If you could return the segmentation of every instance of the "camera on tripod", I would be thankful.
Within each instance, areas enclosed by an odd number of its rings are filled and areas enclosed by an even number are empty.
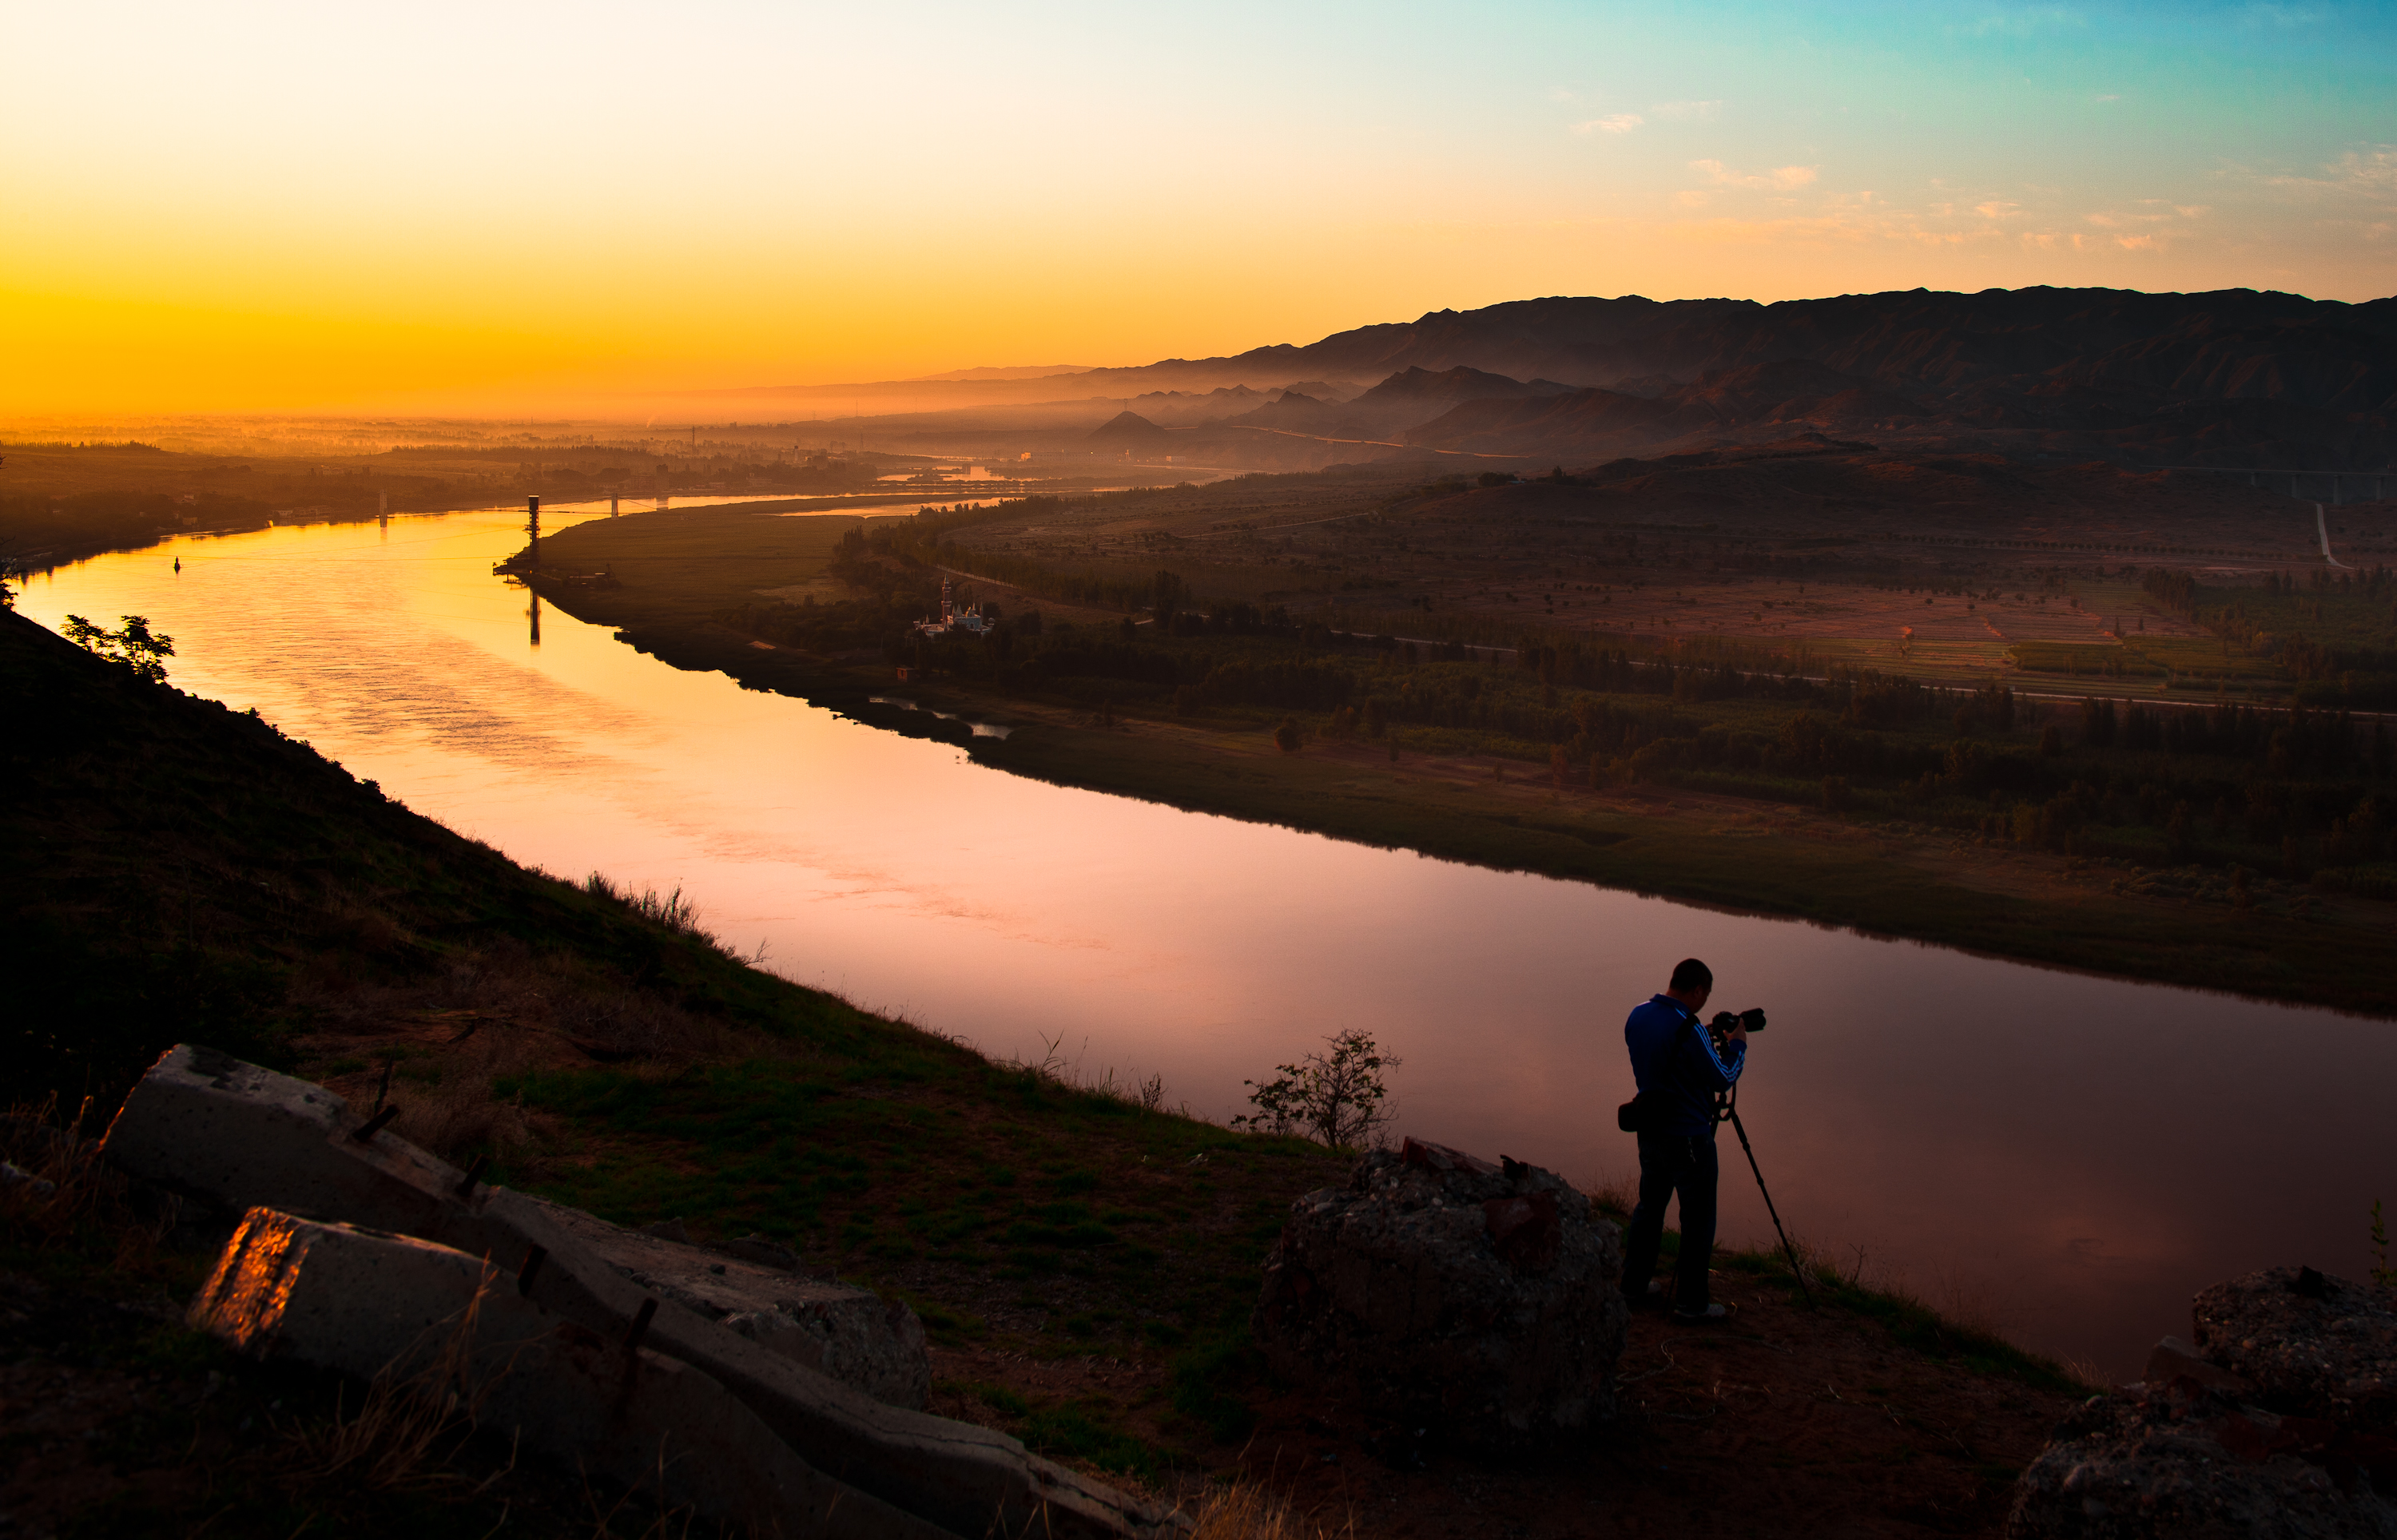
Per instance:
[[[1708,1030],[1719,1045],[1729,1031],[1737,1028],[1752,1034],[1763,1030],[1767,1023],[1765,1012],[1759,1007],[1735,1014],[1726,1011],[1717,1013],[1708,1024]]]

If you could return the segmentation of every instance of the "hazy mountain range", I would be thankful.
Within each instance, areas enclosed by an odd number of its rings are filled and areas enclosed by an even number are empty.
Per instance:
[[[1010,405],[1063,426],[1059,408],[1114,406],[1158,431],[1220,441],[1256,432],[1515,456],[1580,458],[1783,434],[1794,428],[1942,442],[1970,441],[2019,453],[2083,453],[2149,462],[2379,470],[2397,457],[2397,298],[2353,305],[2251,289],[2185,295],[2036,287],[1965,294],[1919,290],[1778,302],[1577,298],[1531,299],[1340,332],[1306,346],[1278,345],[1226,357],[1005,378],[1016,370],[982,370],[938,386],[950,408]],[[788,393],[860,401],[891,388],[844,385]],[[1128,448],[1135,430],[1118,418],[1104,430]]]

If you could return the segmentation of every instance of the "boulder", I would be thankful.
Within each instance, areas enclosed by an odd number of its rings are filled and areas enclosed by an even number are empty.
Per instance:
[[[2349,1281],[2305,1268],[2274,1268],[2207,1288],[2193,1302],[2196,1343],[2207,1359],[2255,1384],[2256,1403],[2280,1413],[2327,1419],[2361,1430],[2397,1431],[2397,1293],[2386,1287]]]
[[[2182,1536],[2300,1540],[2349,1537],[2397,1540],[2397,1428],[2392,1426],[2391,1369],[2397,1355],[2397,1303],[2388,1290],[2299,1268],[2268,1268],[2203,1291],[2194,1300],[2195,1342],[2167,1336],[2151,1352],[2143,1381],[2082,1404],[2018,1481],[2007,1532],[2012,1540],[2176,1540]]]
[[[1297,1381],[1352,1387],[1370,1407],[1468,1442],[1503,1445],[1587,1427],[1614,1414],[1613,1370],[1625,1344],[1628,1312],[1621,1294],[1622,1246],[1619,1228],[1594,1214],[1587,1199],[1554,1173],[1505,1159],[1496,1166],[1462,1152],[1409,1139],[1399,1151],[1375,1151],[1359,1162],[1346,1187],[1320,1189],[1296,1200],[1267,1263],[1252,1332],[1274,1372]]]
[[[2356,1462],[2335,1425],[2247,1407],[2183,1375],[2163,1386],[2143,1383],[2117,1393],[2091,1398],[2060,1424],[2052,1440],[2018,1480],[2005,1534],[2015,1540],[2397,1540],[2397,1507],[2380,1494],[2390,1489]]]

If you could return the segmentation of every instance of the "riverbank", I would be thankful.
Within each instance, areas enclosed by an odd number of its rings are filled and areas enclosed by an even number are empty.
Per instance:
[[[1207,689],[1104,676],[932,670],[900,685],[873,638],[906,607],[896,588],[877,594],[844,578],[891,574],[840,554],[850,521],[726,517],[581,526],[555,539],[535,587],[554,603],[680,668],[712,670],[912,736],[949,737],[984,764],[1040,779],[1452,859],[2059,966],[2379,1016],[2397,1014],[2397,986],[2377,961],[2397,906],[2340,868],[2305,881],[2306,850],[2276,813],[2256,839],[2258,799],[2234,783],[2239,761],[2101,748],[2075,714],[2069,733],[1992,693],[1983,720],[1952,737],[1947,697],[1901,682],[1852,684],[1825,708],[1819,687],[1752,677],[1756,698],[1710,696],[1721,675],[1698,670],[1692,692],[1642,665],[1628,686],[1568,693],[1511,664],[1425,663],[1381,675],[1375,652],[1239,639],[1117,644],[1114,625],[1076,624],[1092,638],[1065,644],[1053,622],[1038,644],[1064,657],[1133,663],[1211,647],[1212,674],[1346,690],[1353,674],[1431,721],[1369,727],[1372,712],[1211,701]],[[603,591],[569,586],[565,574],[606,566],[613,581]],[[1889,726],[1855,728],[1859,691],[1869,710],[1894,712]],[[1793,748],[1791,721],[1813,710],[1812,735]],[[1542,741],[1553,720],[1584,749]],[[971,736],[971,720],[1006,725],[1006,737]],[[1954,695],[1960,716],[1984,710],[1983,697]],[[783,605],[769,621],[753,605],[761,592]],[[2310,786],[2283,798],[2291,810],[2316,794]]]
[[[179,1039],[205,1041],[371,1101],[387,1072],[402,1134],[455,1159],[489,1158],[489,1175],[636,1225],[676,1217],[702,1241],[763,1230],[828,1269],[907,1297],[934,1337],[937,1409],[1011,1430],[1040,1449],[1166,1492],[1203,1492],[1210,1475],[1236,1469],[1287,1486],[1296,1440],[1377,1471],[1416,1513],[1477,1525],[1484,1468],[1455,1454],[1392,1448],[1380,1428],[1260,1378],[1241,1343],[1259,1262],[1292,1197],[1343,1177],[1346,1161],[1309,1144],[1238,1133],[1171,1112],[1172,1090],[1078,1083],[1054,1066],[1005,1064],[741,964],[697,929],[675,896],[625,895],[528,870],[417,816],[258,719],[136,679],[13,616],[0,616],[0,675],[20,728],[7,751],[5,956],[20,992],[4,1063],[13,1088],[53,1088],[91,1133],[152,1055]],[[425,1480],[392,1504],[324,1455],[356,1397],[236,1361],[181,1330],[175,1311],[208,1259],[169,1246],[138,1212],[34,1209],[22,1184],[4,1188],[8,1431],[39,1455],[12,1478],[11,1512],[80,1512],[90,1530],[175,1529],[209,1503],[219,1533],[287,1535],[304,1520],[367,1535],[496,1522],[504,1503],[560,1507],[561,1492],[494,1481],[503,1458],[462,1448],[415,1468]],[[2051,1366],[1866,1290],[1842,1294],[1820,1321],[1786,1315],[1787,1277],[1768,1258],[1726,1256],[1725,1283],[1753,1312],[1721,1352],[1758,1351],[1796,1377],[1721,1424],[1807,1447],[1800,1467],[1747,1494],[1734,1448],[1673,1437],[1713,1382],[1693,1369],[1643,1380],[1650,1409],[1607,1435],[1624,1512],[1669,1512],[1681,1489],[1643,1478],[1660,1450],[1720,1460],[1731,1501],[1875,1513],[1882,1533],[1927,1533],[1936,1513],[1985,1529],[2071,1388]],[[1813,1375],[1824,1364],[1851,1404],[1872,1408],[1833,1443],[1807,1441]],[[1561,1463],[1534,1485],[1554,1507],[1581,1502],[1585,1474]],[[13,1121],[0,1156],[34,1163],[47,1138]],[[1644,1317],[1632,1351],[1690,1356]],[[72,1388],[77,1412],[64,1423],[24,1420]],[[1353,1509],[1370,1532],[1381,1512],[1360,1480]],[[263,1434],[228,1441],[244,1416]]]

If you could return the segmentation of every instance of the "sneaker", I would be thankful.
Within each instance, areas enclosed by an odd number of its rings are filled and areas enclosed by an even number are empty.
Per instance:
[[[1719,1302],[1712,1302],[1694,1311],[1676,1308],[1671,1314],[1677,1322],[1691,1323],[1719,1322],[1729,1319],[1734,1312],[1735,1307]]]

